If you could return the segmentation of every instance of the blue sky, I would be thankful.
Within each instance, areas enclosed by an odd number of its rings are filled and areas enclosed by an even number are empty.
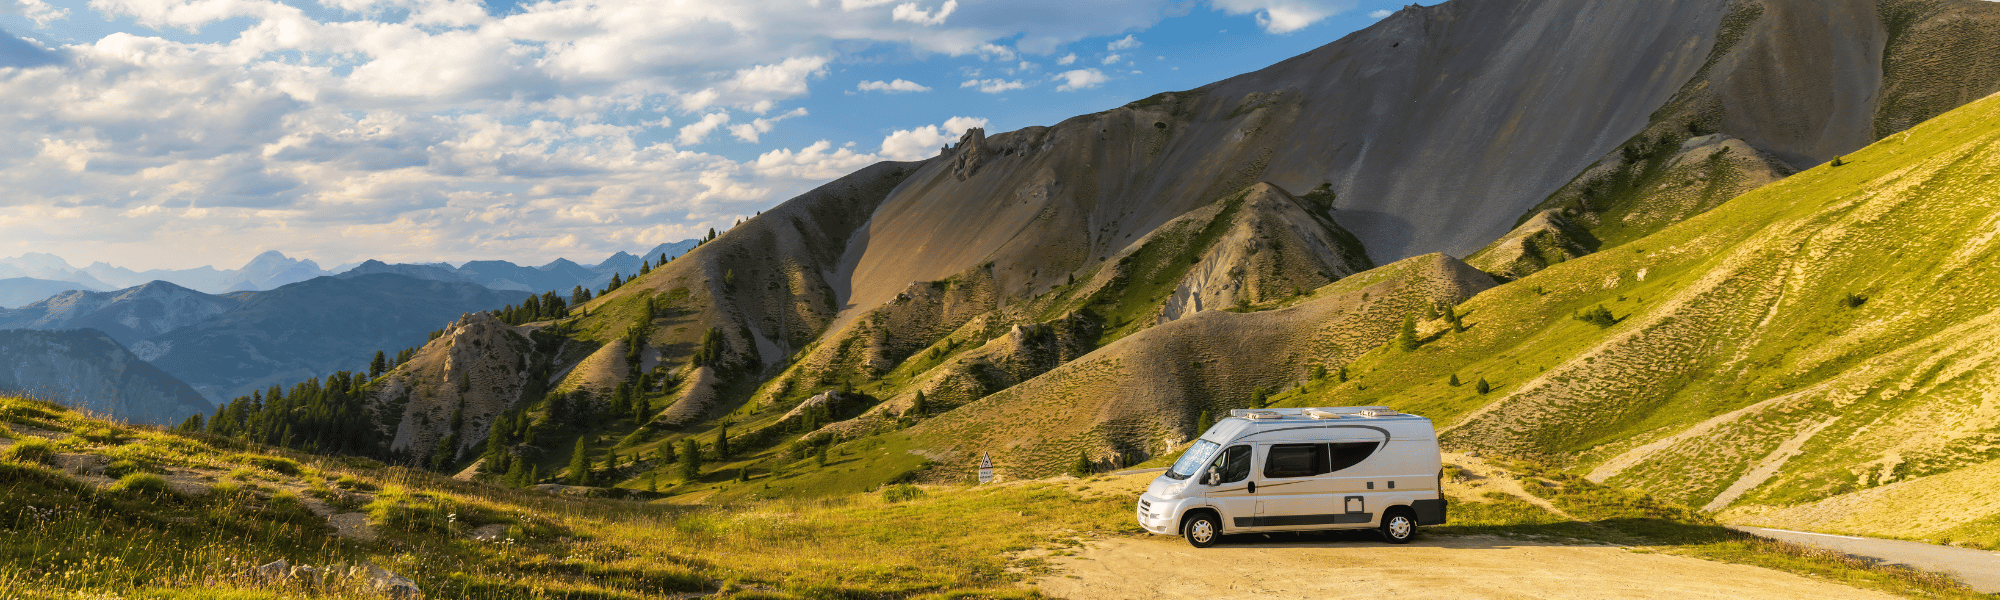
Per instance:
[[[234,267],[271,248],[329,265],[374,258],[395,261],[502,259],[537,264],[558,256],[586,258],[698,235],[874,161],[927,157],[970,125],[1005,131],[1110,108],[1157,92],[1193,88],[1310,50],[1381,19],[1398,4],[1357,0],[746,0],[734,2],[623,0],[482,3],[475,0],[0,0],[0,167],[0,256],[49,251],[79,266],[98,260],[134,268]]]

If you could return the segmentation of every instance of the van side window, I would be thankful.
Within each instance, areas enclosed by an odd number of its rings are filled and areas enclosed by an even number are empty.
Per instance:
[[[1268,478],[1287,478],[1313,476],[1325,473],[1325,467],[1328,463],[1328,448],[1326,444],[1278,444],[1270,447],[1266,456],[1264,476]]]
[[[1226,484],[1244,480],[1250,474],[1251,452],[1250,446],[1245,445],[1237,445],[1226,448],[1214,464],[1220,475],[1220,484]]]
[[[1332,452],[1330,471],[1337,472],[1359,464],[1372,455],[1380,444],[1376,442],[1340,442],[1330,444]]]

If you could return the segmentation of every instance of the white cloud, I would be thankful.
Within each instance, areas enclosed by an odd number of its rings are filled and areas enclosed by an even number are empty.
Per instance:
[[[1078,56],[1074,53],[1070,53],[1057,60],[1057,65],[1062,66],[1066,66],[1074,63],[1078,60]]]
[[[941,148],[957,142],[967,129],[986,126],[988,119],[958,116],[949,119],[941,125],[931,125],[909,130],[898,130],[885,137],[881,145],[881,153],[884,158],[895,160],[918,160],[937,155]]]
[[[760,175],[816,182],[821,182],[843,176],[867,165],[884,160],[880,155],[855,153],[850,146],[833,149],[830,141],[822,140],[799,150],[779,149],[761,154],[753,163],[753,167]]]
[[[1057,86],[1057,91],[1071,91],[1096,87],[1107,81],[1108,77],[1098,69],[1092,68],[1087,68],[1068,71],[1056,74],[1055,78],[1064,82]]]
[[[949,15],[957,10],[958,0],[946,0],[941,6],[934,11],[920,9],[917,3],[913,2],[901,4],[895,7],[892,12],[892,20],[908,22],[928,26],[942,25]]]
[[[1107,45],[1107,51],[1117,52],[1136,48],[1144,44],[1137,40],[1135,35],[1129,34],[1123,38],[1112,42]]]
[[[1112,65],[1126,58],[1122,55],[1113,53],[1103,58],[1101,64],[1106,65]]]
[[[691,146],[703,143],[712,132],[721,127],[730,120],[730,116],[723,112],[706,114],[697,122],[684,126],[679,130],[677,139],[679,144],[683,146]]]
[[[729,132],[738,139],[745,142],[754,143],[759,142],[759,136],[772,130],[776,122],[790,118],[806,116],[808,114],[807,109],[801,107],[777,116],[769,118],[757,118],[748,123],[732,125],[728,127]]]
[[[1390,16],[1394,14],[1393,11],[1385,9],[1378,9],[1368,14],[1370,18],[1379,20]]]
[[[1229,14],[1254,14],[1259,25],[1270,33],[1287,33],[1301,29],[1328,17],[1355,8],[1355,0],[1210,0],[1213,6]]]
[[[51,22],[67,18],[69,14],[69,9],[55,7],[41,0],[0,0],[0,13],[11,14],[19,14],[33,21],[40,27],[46,27]]]
[[[861,81],[856,88],[861,91],[879,91],[887,93],[932,92],[932,88],[899,78],[892,81]]]
[[[980,92],[990,94],[997,94],[1024,88],[1028,85],[1021,80],[1005,80],[996,78],[980,79],[967,80],[961,84],[961,88],[976,87]]]

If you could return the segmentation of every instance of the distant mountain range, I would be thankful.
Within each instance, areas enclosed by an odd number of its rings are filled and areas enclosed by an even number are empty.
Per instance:
[[[0,335],[27,330],[88,333],[90,352],[64,350],[61,357],[44,356],[57,346],[70,348],[85,342],[30,338],[0,347],[0,362],[22,366],[0,381],[0,389],[31,391],[43,397],[137,421],[165,423],[193,412],[154,405],[160,402],[185,403],[178,391],[124,395],[125,384],[85,381],[130,372],[124,363],[146,361],[207,404],[274,385],[324,376],[340,370],[364,370],[373,353],[423,345],[429,331],[441,328],[464,314],[498,308],[527,298],[526,292],[490,289],[467,281],[436,281],[394,272],[350,273],[320,277],[266,291],[208,294],[160,280],[114,292],[72,290],[18,309],[0,309]],[[441,273],[438,267],[420,266],[412,271]]]
[[[137,357],[105,334],[91,330],[49,331],[4,330],[0,334],[0,390],[56,402],[134,422],[161,424],[175,423],[189,416],[213,410],[212,404],[187,385]]]
[[[637,255],[621,251],[594,265],[585,266],[561,257],[540,267],[527,267],[504,261],[470,261],[456,267],[448,263],[390,264],[374,260],[323,269],[312,260],[290,258],[275,250],[262,253],[238,269],[228,270],[206,266],[190,269],[137,271],[100,262],[79,269],[60,257],[45,253],[30,253],[10,258],[0,258],[0,307],[20,307],[72,289],[104,292],[161,281],[208,294],[269,290],[321,276],[355,273],[397,273],[428,280],[469,282],[496,290],[539,292],[570,289],[577,286],[602,288],[613,274],[636,275],[642,262],[676,257],[698,245],[693,239],[661,244]]]

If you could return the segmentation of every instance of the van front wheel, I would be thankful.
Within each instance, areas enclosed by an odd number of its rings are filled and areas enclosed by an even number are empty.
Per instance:
[[[1413,540],[1416,532],[1414,519],[1408,510],[1399,509],[1388,512],[1383,519],[1381,526],[1381,533],[1387,542],[1394,544],[1405,544]]]
[[[1220,539],[1220,531],[1219,518],[1212,513],[1204,511],[1191,514],[1184,520],[1182,526],[1184,537],[1191,546],[1198,548],[1206,548],[1214,545]]]

